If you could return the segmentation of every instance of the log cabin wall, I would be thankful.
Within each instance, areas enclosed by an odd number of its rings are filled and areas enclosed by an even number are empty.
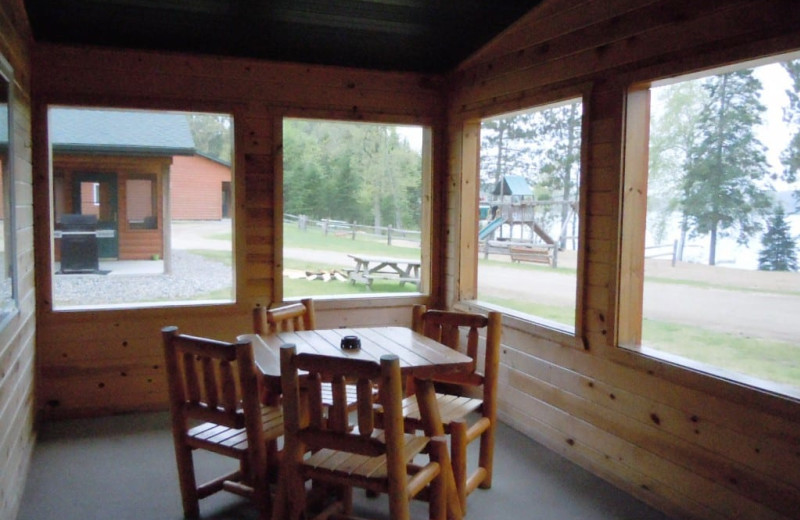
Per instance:
[[[268,305],[281,300],[282,192],[276,166],[282,159],[279,143],[283,116],[432,125],[442,125],[445,103],[442,77],[272,63],[251,60],[67,47],[41,44],[33,48],[36,139],[35,143],[37,280],[38,313],[37,346],[39,375],[36,400],[44,418],[64,417],[166,408],[166,389],[159,329],[173,324],[190,333],[230,339],[251,329],[251,309],[255,304]],[[158,109],[233,113],[235,144],[234,187],[234,237],[236,284],[236,303],[228,305],[170,307],[83,312],[51,310],[50,181],[46,140],[46,107],[53,105]],[[319,326],[354,325],[372,323],[410,323],[410,304],[427,299],[412,295],[408,297],[320,301],[317,306]]]
[[[446,295],[448,304],[473,309],[475,260],[473,223],[458,220],[476,200],[477,146],[480,119],[578,95],[584,100],[584,145],[581,202],[582,245],[579,254],[576,336],[557,333],[526,321],[506,317],[503,337],[501,418],[584,467],[676,518],[797,518],[800,502],[800,403],[718,379],[617,347],[627,324],[641,319],[641,312],[625,303],[629,260],[622,255],[623,224],[636,217],[622,211],[624,194],[637,191],[623,182],[623,170],[638,166],[624,161],[626,125],[629,139],[636,138],[636,126],[646,124],[640,93],[628,93],[631,85],[726,64],[800,49],[800,10],[794,1],[597,0],[570,1],[548,0],[464,63],[452,74],[453,92],[449,105],[449,159],[451,166],[448,231],[462,239],[448,241],[448,268]]]
[[[0,53],[13,68],[14,84],[11,104],[14,124],[13,133],[15,153],[12,163],[14,180],[16,223],[16,255],[18,270],[19,311],[0,331],[0,469],[0,518],[15,518],[18,512],[35,440],[34,427],[34,339],[35,319],[32,192],[31,183],[30,33],[21,0],[0,3]]]

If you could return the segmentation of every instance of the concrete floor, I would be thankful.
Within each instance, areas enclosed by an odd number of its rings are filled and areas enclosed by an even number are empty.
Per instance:
[[[135,520],[179,520],[182,516],[168,415],[163,412],[45,423],[41,429],[18,520],[90,520],[94,519]],[[489,490],[476,490],[468,499],[467,519],[529,519],[546,520],[591,519],[664,520],[665,516],[512,429],[501,424],[499,429],[496,450],[494,486]],[[220,493],[201,501],[201,516],[206,519],[255,519],[257,515],[249,503],[236,496]],[[368,499],[359,490],[355,494],[355,513],[363,517],[386,519],[385,498]],[[205,454],[197,459],[198,473],[214,475],[228,459]],[[412,507],[413,518],[427,518],[427,505],[416,501]]]

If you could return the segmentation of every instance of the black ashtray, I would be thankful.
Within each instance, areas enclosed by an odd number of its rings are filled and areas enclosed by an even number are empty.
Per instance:
[[[341,349],[346,350],[351,350],[360,349],[361,345],[360,338],[357,336],[344,336],[341,340]]]

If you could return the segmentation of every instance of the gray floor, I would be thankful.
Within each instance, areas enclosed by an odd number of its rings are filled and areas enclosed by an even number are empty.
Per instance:
[[[120,416],[98,419],[64,421],[45,424],[40,433],[18,520],[89,520],[96,519],[135,520],[179,520],[182,515],[167,414],[151,413]],[[469,497],[467,518],[478,519],[506,518],[527,519],[599,519],[662,520],[666,517],[508,427],[500,426],[496,453],[495,481],[492,490],[477,490]],[[255,519],[256,515],[247,502],[235,496],[220,493],[201,501],[201,516],[206,519]],[[380,512],[385,503],[382,498],[368,500],[362,492],[356,492],[356,514],[378,519],[387,518]],[[199,460],[198,471],[218,470],[224,459],[209,456]],[[416,502],[413,507],[414,518],[426,518],[427,505]]]

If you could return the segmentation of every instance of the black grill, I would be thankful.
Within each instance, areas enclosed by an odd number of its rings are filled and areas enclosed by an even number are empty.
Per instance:
[[[99,264],[97,238],[97,216],[93,215],[73,214],[65,214],[60,218],[61,228],[61,273],[93,273],[99,271]]]

